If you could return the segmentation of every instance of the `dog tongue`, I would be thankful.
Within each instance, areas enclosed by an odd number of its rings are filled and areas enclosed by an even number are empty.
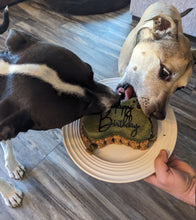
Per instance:
[[[122,87],[119,88],[118,91],[119,92],[125,95],[125,101],[133,97],[136,97],[135,91],[134,91],[132,86],[128,85],[130,86],[125,87],[127,88],[125,89]]]
[[[125,91],[125,101],[131,98],[136,96],[132,86],[128,86],[126,90]]]

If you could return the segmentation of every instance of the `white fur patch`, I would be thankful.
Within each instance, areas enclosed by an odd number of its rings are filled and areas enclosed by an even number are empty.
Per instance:
[[[6,205],[14,208],[15,207],[20,206],[23,198],[22,192],[14,187],[13,185],[7,182],[0,178],[0,194],[1,194],[3,199],[4,199]]]
[[[111,107],[111,103],[110,100],[106,97],[101,97],[101,101],[102,105],[104,105],[106,109],[105,110],[106,113]]]
[[[16,207],[20,205],[21,205],[22,199],[22,192],[19,190],[13,187],[13,185],[0,178],[0,193],[5,202],[5,203],[7,206]],[[19,166],[19,164],[16,159],[13,151],[11,139],[7,141],[2,141],[1,144],[2,147],[4,152],[5,165],[7,169],[10,176],[13,177],[11,173]],[[20,178],[17,178],[15,175],[16,179],[18,179]]]
[[[37,78],[49,84],[60,93],[63,92],[63,93],[74,94],[80,96],[84,96],[85,92],[83,88],[79,86],[68,83],[61,80],[58,76],[57,72],[47,66],[48,65],[42,64],[10,64],[2,60],[0,60],[0,75],[4,75],[6,76],[10,74],[17,74],[29,76]]]
[[[6,141],[2,141],[0,142],[3,149],[4,153],[5,166],[8,172],[9,176],[15,179],[22,179],[25,171],[24,167],[16,160],[13,150],[12,143],[11,139]]]

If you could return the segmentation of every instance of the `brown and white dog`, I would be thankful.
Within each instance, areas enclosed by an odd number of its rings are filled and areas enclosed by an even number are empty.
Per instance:
[[[10,30],[6,42],[7,50],[0,52],[0,140],[4,151],[5,165],[10,176],[16,179],[21,179],[24,174],[24,168],[16,159],[13,152],[11,139],[15,137],[20,132],[24,132],[30,129],[41,130],[45,130],[55,128],[60,128],[66,124],[71,122],[85,115],[109,110],[111,106],[119,104],[120,96],[107,87],[93,80],[93,73],[91,67],[70,51],[64,48],[41,41],[21,31],[14,30]],[[0,193],[8,206],[15,207],[21,204],[22,198],[22,193],[0,177]],[[8,28],[9,18],[7,8],[4,11],[4,20],[0,30],[1,34]]]
[[[138,24],[130,33],[124,43],[120,54],[118,66],[119,68],[119,72],[122,77],[121,81],[117,88],[118,88],[119,92],[131,95],[128,90],[132,91],[131,86],[132,86],[138,98],[138,100],[144,113],[148,116],[153,116],[158,119],[165,119],[167,104],[172,94],[178,89],[187,85],[188,80],[192,73],[193,61],[193,52],[191,49],[189,41],[183,34],[181,22],[181,16],[184,16],[187,12],[180,14],[175,7],[166,2],[157,2],[146,9]]]

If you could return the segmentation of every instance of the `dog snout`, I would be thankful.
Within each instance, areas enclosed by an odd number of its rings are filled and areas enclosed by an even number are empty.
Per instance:
[[[165,100],[163,101],[164,100],[160,101],[151,105],[149,105],[148,111],[148,115],[157,119],[158,120],[164,120],[166,116],[166,104]]]
[[[159,120],[164,120],[166,116],[166,115],[165,111],[155,111],[150,115],[153,117]]]
[[[105,106],[105,110],[104,110],[105,112],[111,109],[111,107],[115,107],[119,106],[121,99],[120,95],[119,95],[116,93],[112,91],[108,96],[102,96],[101,101],[101,103]]]
[[[86,114],[93,114],[98,113],[105,112],[111,109],[111,107],[114,107],[119,105],[121,99],[119,95],[110,88],[102,84],[95,82],[91,85],[90,89],[86,89],[86,100],[88,104],[88,106],[86,110]]]
[[[113,98],[113,102],[111,107],[116,107],[120,105],[121,100],[121,96],[115,93]]]
[[[104,107],[104,110],[102,111],[106,111],[110,110],[111,107],[117,106],[121,103],[120,102],[121,99],[119,94],[118,94],[109,87],[105,85],[100,83],[94,82],[93,86],[90,88],[92,88],[92,92],[97,95],[98,100],[100,100],[100,105]]]

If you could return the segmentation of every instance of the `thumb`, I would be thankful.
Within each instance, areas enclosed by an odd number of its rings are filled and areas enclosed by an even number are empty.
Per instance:
[[[165,150],[161,150],[159,154],[155,160],[154,164],[155,166],[155,171],[157,179],[162,180],[164,181],[168,176],[168,174],[169,168],[167,164],[168,160],[168,156],[166,151]]]
[[[168,168],[167,164],[168,160],[167,153],[165,150],[161,150],[157,157],[156,158],[154,162],[155,169],[155,173],[145,178],[144,181],[145,181],[152,184],[156,185],[157,182],[157,178],[158,179],[161,178],[159,179],[165,178],[164,176],[166,172],[167,174]]]

